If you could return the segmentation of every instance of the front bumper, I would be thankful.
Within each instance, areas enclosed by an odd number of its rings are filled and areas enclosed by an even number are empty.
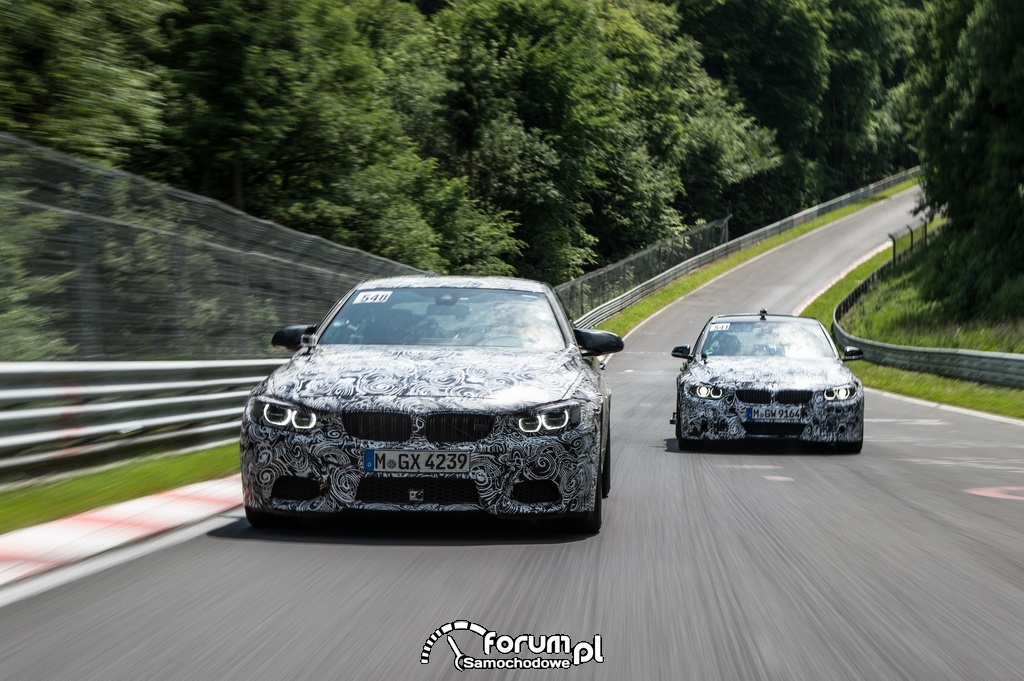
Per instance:
[[[696,440],[785,440],[829,444],[853,443],[863,440],[864,426],[864,402],[862,389],[854,398],[842,401],[827,402],[818,394],[805,404],[799,417],[783,419],[751,419],[749,409],[764,406],[745,403],[731,393],[718,400],[698,398],[678,390],[679,408],[673,422],[678,421],[679,431],[685,438]]]
[[[476,511],[498,516],[571,516],[593,510],[599,462],[600,440],[596,418],[585,418],[579,427],[552,435],[525,435],[515,430],[512,419],[501,419],[490,437],[470,444],[440,445],[415,436],[406,443],[361,441],[350,438],[334,429],[315,429],[303,432],[269,427],[244,418],[240,436],[240,455],[244,505],[253,510],[293,515],[338,513],[351,510],[374,511],[443,512]],[[470,452],[470,471],[463,473],[398,474],[366,471],[364,463],[368,449],[399,449],[417,452],[446,450]]]

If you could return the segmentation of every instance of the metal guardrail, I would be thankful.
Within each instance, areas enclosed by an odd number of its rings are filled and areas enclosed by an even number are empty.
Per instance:
[[[633,304],[670,284],[684,275],[712,262],[806,223],[826,214],[871,197],[917,175],[920,167],[914,167],[878,182],[806,210],[743,236],[712,248],[683,262],[619,296],[594,308],[575,321],[578,325],[584,327],[598,324],[612,317]]]
[[[968,381],[1013,388],[1024,388],[1024,355],[1019,354],[977,351],[957,349],[927,348],[895,345],[853,336],[843,329],[839,321],[873,285],[891,268],[903,260],[911,251],[907,249],[874,272],[839,303],[833,313],[832,332],[840,346],[856,346],[863,351],[865,359],[874,363],[912,371],[934,374]]]
[[[90,465],[163,446],[181,448],[237,439],[240,416],[250,390],[285,360],[266,360],[151,362],[0,362],[0,476],[10,479]]]
[[[259,360],[202,361],[0,362],[0,479],[8,481],[98,464],[163,447],[176,450],[194,446],[207,446],[235,441],[248,391],[287,358]],[[712,248],[677,265],[612,300],[598,306],[575,321],[579,327],[595,325],[692,270],[828,212],[870,196],[914,175],[916,168],[808,210],[747,235]]]

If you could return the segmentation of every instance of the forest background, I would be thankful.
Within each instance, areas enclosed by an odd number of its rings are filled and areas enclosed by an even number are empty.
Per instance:
[[[926,195],[922,209],[950,217],[941,245],[933,249],[928,291],[952,315],[1019,316],[1024,293],[1024,52],[1024,4],[1016,0],[486,0],[131,0],[0,0],[0,130],[221,201],[261,218],[437,273],[508,274],[561,283],[699,224],[728,215],[733,238],[920,162]],[[0,274],[5,291],[17,290],[16,267]]]

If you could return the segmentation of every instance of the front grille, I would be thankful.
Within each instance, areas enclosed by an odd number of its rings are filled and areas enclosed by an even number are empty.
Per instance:
[[[394,442],[405,442],[410,438],[412,431],[412,421],[410,415],[390,412],[347,412],[342,415],[342,419],[345,430],[354,438],[368,440]]]
[[[439,413],[428,415],[425,420],[424,435],[428,441],[435,443],[454,443],[478,441],[487,437],[492,432],[496,418],[491,415],[455,413]]]
[[[314,480],[305,477],[289,476],[282,476],[276,479],[271,492],[271,497],[284,500],[304,501],[314,499],[320,496],[320,485]]]
[[[762,389],[738,389],[735,394],[740,401],[751,404],[769,404],[771,401],[771,391]]]
[[[528,480],[517,483],[513,486],[512,497],[521,503],[532,504],[555,502],[561,501],[561,494],[557,485],[552,480]]]
[[[746,422],[743,425],[747,435],[754,436],[777,437],[788,437],[786,438],[798,437],[802,434],[806,426],[800,423],[770,422]]]
[[[812,395],[811,390],[779,390],[776,395],[776,402],[780,404],[806,404],[810,402]]]
[[[460,478],[405,477],[369,477],[361,480],[355,500],[366,503],[388,503],[397,504],[420,503],[446,505],[479,504],[480,500],[476,485],[472,480]],[[414,501],[410,499],[410,490],[422,491],[422,501]]]

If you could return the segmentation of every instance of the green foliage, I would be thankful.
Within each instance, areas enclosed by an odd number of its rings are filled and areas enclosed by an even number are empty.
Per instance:
[[[836,196],[865,185],[896,170],[900,161],[906,154],[900,110],[903,94],[897,74],[904,67],[912,49],[911,23],[914,14],[904,6],[903,0],[831,0],[831,20],[829,24],[829,82],[822,106],[823,119],[818,134],[822,141],[823,192],[828,196]]]
[[[435,272],[515,274],[560,283],[701,223],[731,214],[734,233],[746,232],[812,204],[837,187],[878,179],[908,157],[900,141],[906,98],[902,82],[910,13],[901,0],[682,0],[674,5],[655,0],[471,0],[465,2],[382,0],[145,0],[117,5],[71,0],[26,0],[0,4],[0,127],[230,204],[256,216]]]
[[[927,19],[920,43],[914,85],[916,121],[915,132],[925,170],[927,203],[931,210],[944,212],[950,219],[950,237],[936,258],[932,275],[925,284],[925,295],[943,302],[951,314],[962,320],[976,315],[996,320],[1019,317],[1024,307],[1020,293],[1024,292],[1024,179],[1019,171],[1024,165],[1024,141],[1020,134],[1020,121],[1024,119],[1024,45],[1019,38],[1024,32],[1024,6],[1012,0],[938,0],[927,6]]]
[[[136,48],[150,36],[157,18],[173,5],[161,0],[135,0],[123,4],[96,3],[83,0],[19,0],[0,3],[0,129],[73,154],[108,163],[123,163],[132,147],[148,140],[160,127],[160,98],[154,87],[155,77]]]
[[[111,470],[92,472],[68,479],[42,483],[6,490],[0,493],[0,533],[34,525],[116,503],[127,501],[182,486],[227,476],[238,471],[239,463],[237,443],[208,450],[183,454],[154,456],[128,462]]]

